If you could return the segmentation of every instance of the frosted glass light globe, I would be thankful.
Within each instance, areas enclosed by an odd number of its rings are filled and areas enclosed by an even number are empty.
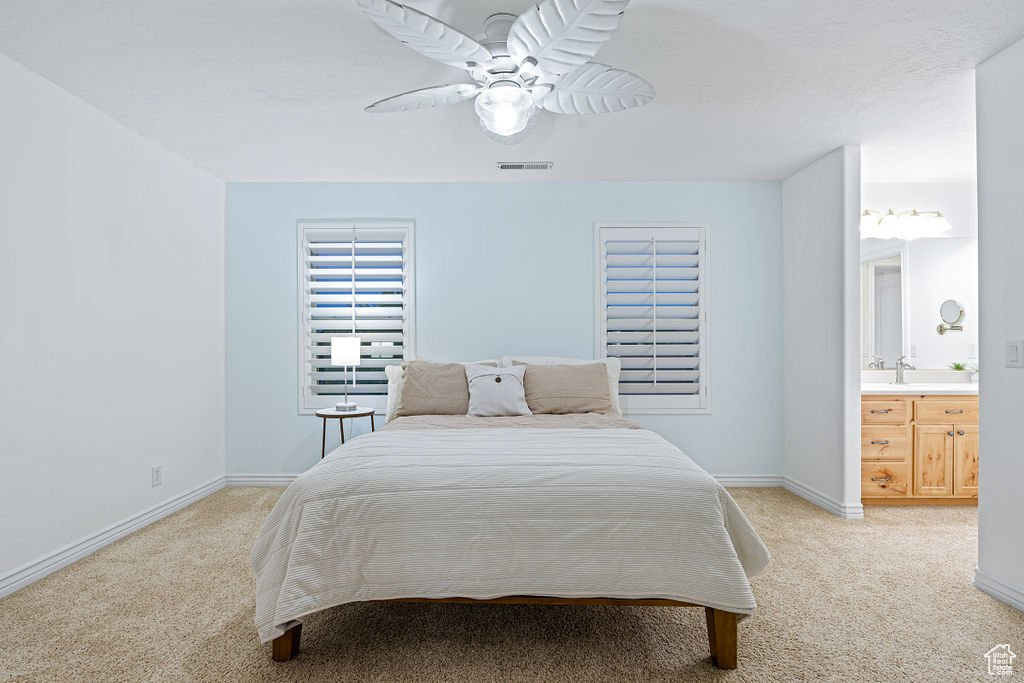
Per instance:
[[[478,95],[475,101],[475,109],[481,121],[488,130],[498,135],[507,136],[513,135],[522,131],[536,110],[534,99],[530,92],[514,85],[500,85],[496,84]]]

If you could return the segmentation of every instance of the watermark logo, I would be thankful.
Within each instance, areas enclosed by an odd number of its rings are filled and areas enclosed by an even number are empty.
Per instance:
[[[1013,671],[1013,660],[1017,657],[1010,648],[1009,644],[997,644],[983,656],[987,659],[989,675],[1006,676],[1012,675]]]

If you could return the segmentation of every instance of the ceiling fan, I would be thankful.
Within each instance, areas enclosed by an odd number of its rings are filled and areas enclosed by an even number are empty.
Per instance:
[[[357,5],[379,26],[419,53],[450,66],[465,69],[473,82],[427,87],[383,99],[365,108],[372,113],[406,111],[451,104],[475,98],[475,109],[485,133],[493,139],[508,143],[517,142],[527,134],[538,108],[558,114],[580,115],[610,113],[648,104],[656,95],[652,84],[628,71],[589,61],[617,28],[628,0],[542,0],[517,17],[506,13],[492,15],[484,23],[484,38],[479,42],[439,20],[391,0],[356,0]]]

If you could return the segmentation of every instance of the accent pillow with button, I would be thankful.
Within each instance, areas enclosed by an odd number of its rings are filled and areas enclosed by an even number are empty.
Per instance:
[[[510,368],[498,368],[482,365],[468,365],[465,369],[469,390],[469,408],[467,415],[477,417],[495,417],[528,415],[532,414],[526,400],[524,381],[526,366]]]

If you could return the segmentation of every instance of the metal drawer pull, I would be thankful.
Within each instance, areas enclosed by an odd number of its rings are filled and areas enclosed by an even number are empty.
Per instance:
[[[963,414],[965,410],[961,409],[948,409],[944,411],[947,414]]]
[[[948,434],[948,436],[952,437],[954,436],[954,432],[953,431],[949,431]]]
[[[889,445],[890,442],[887,440],[874,440],[870,442],[873,445]]]
[[[872,408],[871,413],[876,414],[887,414],[891,412],[892,411],[891,407],[886,409],[873,409]]]
[[[871,480],[872,482],[883,483],[889,482],[893,478],[888,475],[883,477],[872,477]]]
[[[961,430],[958,430],[957,434],[960,436],[965,436],[965,431]]]

